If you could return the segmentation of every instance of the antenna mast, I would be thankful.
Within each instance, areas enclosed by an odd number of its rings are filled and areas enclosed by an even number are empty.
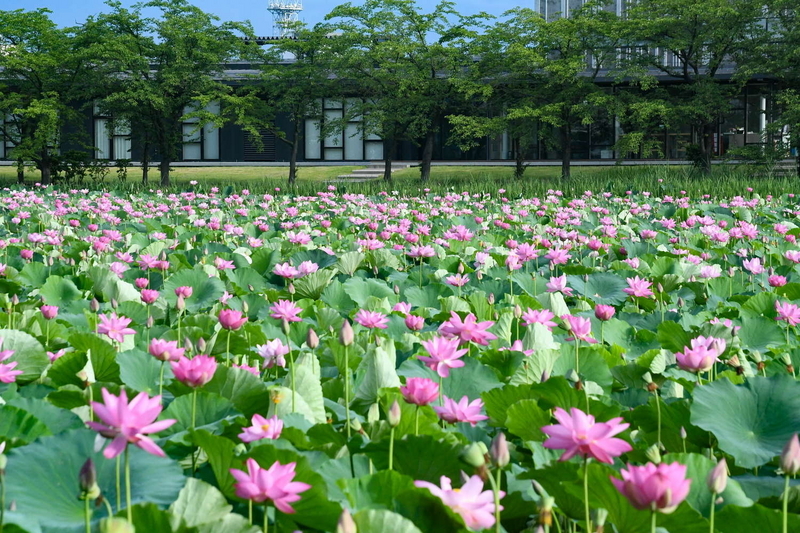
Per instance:
[[[291,26],[299,20],[299,12],[303,9],[302,4],[302,0],[269,0],[268,7],[268,11],[272,14],[274,22],[274,36],[283,37],[291,36],[293,32]]]

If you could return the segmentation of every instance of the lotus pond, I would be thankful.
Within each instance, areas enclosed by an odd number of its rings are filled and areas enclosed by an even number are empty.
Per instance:
[[[719,198],[606,193],[509,198],[496,194],[355,195],[330,190],[307,196],[210,190],[124,194],[36,189],[3,191],[0,202],[0,530],[7,532],[138,532],[256,533],[260,531],[363,533],[537,532],[800,532],[800,441],[800,355],[797,326],[800,322],[800,206],[793,195]]]

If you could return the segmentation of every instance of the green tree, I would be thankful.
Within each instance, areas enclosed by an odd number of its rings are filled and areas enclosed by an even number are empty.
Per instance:
[[[32,161],[41,173],[42,184],[51,184],[53,170],[65,125],[79,118],[78,107],[86,98],[97,78],[94,68],[93,48],[83,41],[75,28],[58,28],[49,17],[49,11],[45,9],[0,11],[0,118],[0,141],[12,144],[11,157],[17,162],[18,180],[22,183],[26,161]]]
[[[796,173],[800,178],[800,72],[797,67],[800,63],[800,12],[796,2],[789,0],[770,0],[765,19],[768,37],[764,42],[760,54],[753,54],[750,68],[754,71],[767,72],[777,77],[779,84],[777,102],[780,112],[775,118],[773,128],[779,136],[787,135],[790,147],[795,151]]]
[[[569,179],[571,170],[572,145],[576,128],[590,124],[613,106],[614,94],[597,84],[600,76],[610,77],[618,69],[616,53],[620,40],[618,22],[613,12],[603,9],[604,2],[589,2],[582,7],[571,11],[570,16],[546,20],[536,11],[526,8],[512,9],[479,40],[476,51],[482,58],[472,79],[484,84],[483,89],[474,89],[474,82],[466,85],[495,108],[495,118],[467,117],[450,117],[458,135],[464,138],[471,134],[484,135],[508,131],[517,146],[517,176],[524,168],[520,160],[524,155],[523,148],[535,124],[539,123],[538,136],[548,144],[558,148],[562,161],[562,178]]]
[[[182,0],[154,0],[136,4],[129,11],[117,1],[106,2],[111,11],[91,19],[87,24],[100,28],[95,34],[106,35],[103,68],[115,75],[109,76],[102,107],[122,120],[129,120],[141,128],[147,129],[160,162],[159,167],[162,187],[170,185],[170,164],[177,159],[183,136],[182,122],[190,118],[197,118],[197,129],[209,123],[221,125],[223,118],[203,109],[211,101],[232,101],[235,96],[230,85],[225,83],[225,65],[232,61],[247,58],[252,52],[242,38],[253,34],[248,23],[219,23],[217,18]],[[147,17],[144,11],[158,11],[159,16]]]
[[[258,128],[263,127],[273,132],[279,140],[290,147],[289,184],[294,184],[297,177],[297,157],[304,138],[305,119],[312,117],[319,119],[322,113],[321,104],[323,98],[336,96],[337,85],[331,77],[331,39],[328,35],[326,26],[318,25],[308,29],[303,23],[292,28],[292,36],[270,44],[263,57],[258,83],[249,89],[249,109],[236,118],[238,123]],[[288,128],[281,130],[276,121],[278,113],[283,113],[288,119]]]
[[[464,16],[457,11],[453,2],[443,0],[429,13],[423,13],[413,0],[366,0],[362,5],[344,4],[335,8],[325,19],[337,19],[330,27],[339,34],[334,40],[338,52],[335,67],[337,76],[362,97],[351,109],[352,115],[363,117],[364,133],[379,135],[384,141],[385,180],[391,180],[391,164],[396,155],[398,141],[405,139],[422,143],[421,179],[429,179],[436,129],[459,96],[450,79],[471,62],[467,44],[474,37],[486,15]]]
[[[755,52],[764,36],[762,24],[762,3],[746,0],[639,0],[629,8],[627,14],[625,54],[632,58],[632,64],[654,76],[673,82],[668,89],[661,90],[661,98],[670,105],[672,114],[691,127],[695,141],[694,156],[695,162],[704,173],[710,173],[714,150],[714,138],[720,121],[729,110],[731,99],[738,95],[752,72],[747,56]]]

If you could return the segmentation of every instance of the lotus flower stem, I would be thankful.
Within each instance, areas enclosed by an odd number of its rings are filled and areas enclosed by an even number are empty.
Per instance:
[[[182,313],[180,310],[178,313],[177,326],[177,328],[178,346],[182,346],[181,329],[181,325]]]
[[[47,320],[46,323],[46,340],[45,347],[49,346],[50,330],[50,320]]]
[[[712,491],[712,495],[710,507],[709,523],[710,523],[709,529],[709,533],[715,533],[715,509],[716,505],[717,493]]]
[[[269,507],[268,503],[265,503],[264,509],[263,528],[263,533],[268,533],[269,527],[268,511]]]
[[[296,396],[296,389],[295,366],[295,361],[293,351],[292,353],[291,348],[289,352],[290,360],[291,386],[292,400],[292,412],[295,412]]]
[[[415,411],[415,419],[414,417],[415,423],[415,436],[419,436],[419,405],[417,405]]]
[[[117,454],[116,461],[116,507],[117,511],[121,510],[121,497],[122,493],[121,486],[121,456]]]
[[[91,533],[91,520],[90,501],[88,497],[84,499],[84,511],[85,533]]]
[[[580,341],[576,336],[575,338],[575,368],[576,374],[579,373],[580,369],[579,353]]]
[[[113,510],[110,503],[107,498],[102,498],[102,500],[105,505],[107,512],[107,517],[113,517]]]
[[[351,436],[350,419],[350,412],[349,408],[350,400],[349,368],[349,347],[344,345],[344,359],[345,401],[346,432],[347,439],[349,440]]]
[[[439,388],[438,386],[439,392],[439,406],[443,406],[443,379],[441,375],[439,375],[438,382]]]
[[[584,477],[583,481],[584,497],[584,502],[586,522],[586,531],[588,532],[592,531],[592,525],[591,520],[589,500],[588,479],[588,467],[589,461],[588,457],[584,457]]]
[[[393,426],[390,431],[389,451],[388,470],[393,470],[393,459],[394,449],[395,429]]]
[[[127,519],[130,524],[132,524],[131,488],[130,462],[129,459],[129,446],[126,446],[124,456],[125,454],[125,472],[126,494],[126,501]]]
[[[226,343],[226,351],[227,357],[226,362],[226,366],[230,368],[231,364],[231,360],[230,345],[232,331],[228,329],[228,333]]]
[[[163,402],[163,387],[164,373],[165,361],[162,361],[161,364],[159,382],[159,396],[162,397],[162,404]]]
[[[788,533],[788,512],[789,490],[790,477],[787,473],[785,476],[782,507],[782,533]]]
[[[252,527],[253,523],[253,500],[249,499],[248,502],[248,515],[249,523]]]
[[[192,393],[192,401],[191,422],[191,426],[190,430],[193,431],[196,426],[196,415],[197,393],[197,387],[194,387]],[[192,476],[196,471],[196,459],[197,449],[193,448],[192,451]]]
[[[657,391],[658,390],[654,391],[656,407],[657,419],[657,443],[660,451],[662,444],[662,440],[661,436],[662,432],[662,421],[660,403],[660,399]]]
[[[4,522],[4,516],[6,504],[6,491],[5,474],[4,470],[0,470],[0,531],[2,531]]]

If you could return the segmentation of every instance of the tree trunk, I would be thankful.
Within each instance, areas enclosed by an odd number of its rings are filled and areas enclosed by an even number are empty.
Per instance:
[[[420,169],[420,177],[422,181],[428,181],[430,178],[435,133],[434,131],[429,131],[426,135],[422,155],[422,159]]]
[[[519,137],[517,137],[512,139],[512,149],[514,153],[515,160],[515,164],[514,177],[517,179],[521,179],[523,176],[525,171],[524,156],[521,149],[521,141]]]
[[[797,177],[800,178],[800,137],[797,137],[797,140],[795,148],[796,154],[795,158],[796,170]]]
[[[52,183],[52,160],[49,154],[46,150],[41,153],[40,159],[38,162],[38,166],[41,173],[41,181],[42,185],[48,185]]]
[[[562,180],[569,180],[571,173],[571,153],[572,155],[571,146],[571,125],[568,123],[561,127],[562,139]]]
[[[146,185],[148,181],[149,167],[149,143],[144,143],[143,148],[143,154],[141,159],[142,175],[142,184]]]
[[[396,141],[393,139],[386,139],[384,142],[384,173],[383,180],[389,182],[392,178],[392,163],[395,157],[396,153]]]
[[[295,120],[293,124],[293,142],[291,146],[289,173],[288,182],[291,187],[295,184],[297,177],[297,159],[300,143],[302,138],[299,126],[299,120]]]
[[[25,169],[24,160],[19,159],[21,160],[17,160],[16,164],[17,178],[17,183],[21,185],[24,184],[24,171]]]
[[[160,162],[159,166],[161,182],[162,187],[170,187],[170,159],[165,158]]]
[[[701,129],[701,137],[700,141],[701,153],[702,158],[700,168],[702,174],[707,176],[711,175],[712,168],[713,148],[713,142],[714,124],[705,124]]]

